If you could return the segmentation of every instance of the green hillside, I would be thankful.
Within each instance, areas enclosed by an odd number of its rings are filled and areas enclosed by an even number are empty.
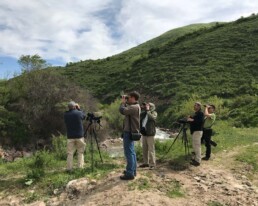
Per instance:
[[[160,47],[176,39],[181,36],[198,30],[202,28],[207,28],[212,27],[216,23],[212,23],[208,24],[196,24],[183,27],[171,30],[158,37],[144,43],[138,46],[128,50],[120,54],[109,57],[99,60],[89,60],[83,61],[76,63],[68,63],[65,69],[61,71],[62,73],[78,83],[85,88],[90,88],[93,93],[102,97],[103,91],[106,87],[106,85],[110,79],[112,83],[112,77],[121,72],[130,70],[133,63],[139,60],[148,56],[149,51],[153,48]],[[113,97],[118,94],[109,91],[107,96]]]
[[[121,90],[128,90],[137,89],[148,98],[155,99],[163,112],[169,107],[175,107],[192,96],[193,94],[197,95],[202,99],[206,99],[210,96],[216,95],[224,100],[229,100],[224,102],[231,110],[229,117],[236,118],[245,116],[251,109],[254,114],[252,117],[247,115],[246,119],[255,118],[258,112],[255,105],[257,105],[258,81],[258,18],[255,14],[247,18],[242,18],[234,22],[228,23],[217,23],[191,32],[194,26],[187,30],[183,29],[179,37],[180,30],[174,30],[164,35],[119,55],[96,61],[86,61],[71,65],[61,71],[67,76],[93,91],[99,97],[103,100],[109,101],[118,96]],[[173,38],[173,32],[176,32],[175,38]],[[196,25],[197,29],[201,25]],[[162,43],[162,38],[166,42]]]

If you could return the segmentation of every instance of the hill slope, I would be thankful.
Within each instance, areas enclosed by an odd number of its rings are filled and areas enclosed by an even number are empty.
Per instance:
[[[104,100],[111,100],[119,95],[121,90],[128,90],[136,89],[145,95],[155,97],[156,102],[163,105],[163,110],[167,108],[171,103],[175,106],[195,94],[204,99],[215,95],[221,98],[235,100],[231,104],[231,109],[236,106],[244,106],[243,110],[235,112],[233,116],[245,115],[245,111],[253,110],[254,115],[252,117],[246,116],[247,119],[257,117],[258,111],[256,107],[257,99],[255,96],[258,92],[258,16],[253,15],[247,18],[242,18],[234,22],[223,24],[217,23],[211,27],[207,28],[202,28],[196,31],[188,33],[184,32],[180,37],[168,39],[162,46],[157,37],[153,42],[158,42],[155,44],[148,42],[146,47],[141,54],[138,53],[144,45],[132,49],[119,55],[113,57],[95,61],[87,61],[69,66],[63,71],[63,73],[84,86],[88,87]],[[242,99],[236,99],[241,95],[247,95]],[[253,105],[248,108],[245,106],[248,104]]]
[[[106,81],[107,74],[109,80],[113,81],[112,77],[121,72],[130,70],[134,62],[140,59],[148,56],[149,50],[153,48],[160,47],[165,44],[176,39],[181,36],[198,30],[202,28],[207,28],[212,27],[216,23],[211,23],[209,24],[196,24],[183,27],[171,30],[158,37],[144,43],[138,46],[128,50],[120,54],[109,57],[105,59],[97,60],[88,60],[76,63],[71,63],[66,66],[65,70],[61,70],[62,73],[78,83],[83,87],[90,88],[91,91],[98,95],[103,96],[103,91],[108,83],[110,82]],[[118,93],[113,93],[109,91],[108,96],[120,95]]]

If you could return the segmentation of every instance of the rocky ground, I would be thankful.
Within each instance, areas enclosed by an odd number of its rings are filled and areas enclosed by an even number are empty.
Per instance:
[[[229,152],[225,151],[214,157],[209,161],[202,162],[200,167],[174,165],[173,161],[164,163],[159,163],[155,170],[143,169],[138,169],[138,173],[136,179],[132,181],[122,181],[118,178],[121,174],[122,170],[118,170],[111,172],[104,180],[91,180],[83,178],[69,182],[66,187],[66,190],[60,194],[57,192],[57,196],[49,200],[46,203],[39,201],[29,205],[51,205],[55,206],[60,205],[84,205],[86,206],[105,205],[109,206],[114,205],[128,206],[145,205],[151,205],[155,206],[160,205],[200,206],[204,205],[217,206],[223,205],[238,206],[245,205],[254,206],[258,206],[258,189],[257,174],[250,176],[250,166],[244,165],[236,165],[234,161],[235,151]],[[10,196],[0,199],[0,205],[22,205],[21,201],[17,198]]]

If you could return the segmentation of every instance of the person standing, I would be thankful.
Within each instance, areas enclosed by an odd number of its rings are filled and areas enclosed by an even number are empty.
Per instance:
[[[122,102],[120,106],[119,110],[122,115],[125,115],[123,133],[123,139],[124,153],[127,161],[126,170],[124,171],[124,175],[120,176],[120,179],[125,180],[132,180],[136,176],[136,172],[137,164],[136,155],[134,145],[134,141],[130,139],[131,134],[132,132],[134,133],[139,132],[140,128],[140,112],[141,110],[138,101],[140,94],[135,91],[128,94],[127,99],[125,95],[122,96]]]
[[[150,169],[154,169],[156,165],[155,150],[155,142],[154,137],[156,133],[156,123],[157,113],[155,110],[155,105],[152,103],[143,103],[141,109],[142,107],[141,117],[140,115],[141,123],[141,132],[143,136],[142,137],[143,157],[143,164],[138,167],[142,167],[140,168],[149,167]]]
[[[84,164],[84,152],[86,144],[84,140],[84,134],[83,121],[85,118],[85,113],[80,110],[80,106],[73,101],[72,101],[68,103],[68,107],[69,111],[66,111],[64,115],[64,119],[67,131],[67,171],[71,171],[73,167],[73,156],[75,151],[77,150],[78,156],[78,168],[83,168]]]
[[[202,111],[201,110],[201,104],[200,102],[196,102],[194,105],[194,109],[195,113],[193,116],[189,116],[187,119],[187,120],[190,124],[190,130],[192,137],[193,154],[194,156],[190,164],[195,166],[199,166],[201,162],[201,140],[203,132],[203,125],[204,115]]]
[[[206,154],[205,157],[202,158],[202,160],[208,160],[210,159],[211,151],[211,145],[216,146],[217,144],[213,141],[211,139],[212,134],[212,130],[211,128],[214,123],[216,119],[215,110],[215,105],[211,104],[210,105],[206,105],[204,115],[205,115],[203,128],[203,132],[202,141],[206,142],[205,143],[206,150]]]

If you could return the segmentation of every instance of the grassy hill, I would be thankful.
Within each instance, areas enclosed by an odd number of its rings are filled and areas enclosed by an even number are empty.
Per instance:
[[[230,117],[235,118],[242,118],[249,119],[254,117],[258,112],[256,108],[258,88],[258,16],[254,15],[247,18],[242,18],[230,23],[216,23],[205,25],[194,25],[173,30],[144,44],[115,56],[104,59],[93,61],[87,61],[71,64],[61,71],[65,75],[92,91],[104,101],[109,101],[118,96],[121,90],[128,90],[136,89],[143,93],[147,99],[154,96],[155,101],[160,105],[161,111],[165,111],[169,107],[177,105],[188,99],[194,94],[202,99],[206,99],[210,96],[216,96],[225,100],[224,104],[230,108]],[[244,116],[252,111],[254,116]]]
[[[89,60],[83,61],[76,63],[68,63],[65,69],[61,71],[62,73],[78,83],[85,88],[89,88],[92,92],[101,97],[103,97],[103,91],[109,83],[109,80],[113,81],[112,78],[114,76],[118,73],[126,71],[126,72],[132,68],[132,64],[143,58],[147,57],[149,52],[152,48],[161,47],[169,42],[174,40],[181,36],[205,28],[209,28],[216,24],[211,22],[210,24],[195,24],[171,30],[158,37],[144,43],[138,46],[128,50],[120,54],[98,60]],[[112,98],[120,94],[115,91],[108,91],[106,94]]]

